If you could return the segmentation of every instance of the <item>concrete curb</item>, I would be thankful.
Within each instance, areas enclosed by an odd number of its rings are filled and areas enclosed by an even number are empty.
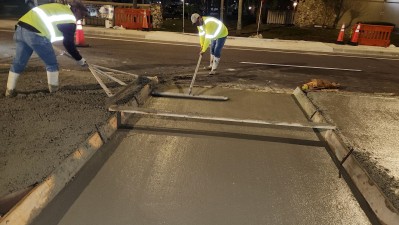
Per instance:
[[[330,45],[333,49],[333,52],[336,53],[351,54],[360,55],[365,56],[363,55],[374,56],[389,57],[398,58],[399,56],[399,52],[398,47],[390,47],[386,48],[382,47],[375,47],[371,49],[365,46],[361,46],[362,48],[358,48],[359,46],[347,46],[343,47]]]
[[[333,53],[333,47],[321,42],[297,41],[292,41],[273,39],[263,39],[243,37],[228,36],[225,46],[236,47],[240,47],[257,48],[274,50],[295,51],[314,52]],[[150,32],[146,31],[126,30],[102,29],[91,27],[84,27],[85,34],[90,35],[99,35],[119,37],[130,38],[141,38],[147,40],[180,43],[199,44],[199,39],[197,34],[169,32],[161,31],[152,31]]]
[[[97,131],[90,135],[90,137],[84,142],[68,157],[41,183],[36,186],[3,217],[0,220],[0,225],[29,225],[41,212],[74,177],[85,164],[111,137],[116,132],[118,121],[116,114],[110,117],[106,124],[97,128]],[[141,90],[135,94],[134,102],[130,102],[131,105],[136,106],[143,104],[148,96],[150,95],[153,85],[157,83],[157,79],[151,79],[151,82],[142,86]],[[121,116],[121,120],[123,121],[127,120],[129,115],[122,113]]]
[[[389,47],[387,48],[375,46],[367,46],[361,45],[357,46],[345,45],[339,45],[331,43],[316,42],[299,40],[260,39],[256,38],[228,36],[225,46],[232,47],[251,48],[255,48],[279,51],[307,52],[312,53],[330,53],[341,54],[366,55],[376,57],[388,57],[399,58],[399,47]],[[108,28],[90,27],[85,27],[84,29],[86,34],[91,35],[102,35],[112,37],[137,38],[154,41],[181,43],[198,44],[199,40],[197,34],[160,31],[153,31],[121,30]]]
[[[122,37],[127,38],[125,37],[136,38],[142,38],[144,39],[146,35],[145,32],[141,31],[129,30],[124,30],[110,29],[103,28],[105,29],[100,29],[96,27],[91,27],[85,26],[84,29],[84,33],[87,34],[96,35],[100,35],[116,37]]]
[[[392,204],[385,195],[362,167],[353,155],[350,155],[343,164],[342,167],[348,174],[359,191],[363,196],[381,223],[382,224],[395,225],[399,224],[399,212]],[[344,143],[338,134],[332,130],[328,130],[326,131],[322,131],[321,134],[331,149],[336,158],[341,161],[349,154],[349,148]],[[296,88],[293,93],[294,96],[310,120],[314,122],[326,122],[326,121],[321,112],[318,111],[311,101],[300,88]]]

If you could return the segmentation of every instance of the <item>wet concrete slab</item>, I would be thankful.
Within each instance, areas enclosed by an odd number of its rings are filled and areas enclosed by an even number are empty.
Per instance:
[[[399,136],[399,98],[396,96],[389,96],[349,93],[314,92],[308,94],[309,98],[316,104],[326,118],[334,122],[338,127],[341,135],[346,145],[355,149],[354,154],[358,160],[392,203],[396,209],[399,209],[399,166],[398,161],[399,157],[399,153],[397,145]]]
[[[285,129],[273,127],[244,126],[151,118],[141,118],[133,117],[129,123],[134,130],[120,130],[115,136],[91,161],[80,174],[42,214],[34,223],[39,224],[215,224],[369,224],[368,220],[343,179],[338,178],[338,171],[322,143],[311,129]],[[266,93],[226,89],[203,89],[203,93],[227,95],[232,99],[226,102],[210,102],[162,98],[151,98],[145,107],[159,110],[219,116],[293,122],[306,122],[306,118],[295,102],[291,95]]]

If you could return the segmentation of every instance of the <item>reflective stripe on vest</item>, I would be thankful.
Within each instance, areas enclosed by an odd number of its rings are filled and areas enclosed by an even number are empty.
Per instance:
[[[61,40],[65,39],[64,38],[63,36],[56,36],[55,28],[53,23],[55,22],[59,22],[63,21],[68,22],[76,22],[76,18],[72,15],[68,14],[55,15],[51,16],[46,15],[46,13],[41,9],[38,7],[36,7],[32,9],[32,10],[37,13],[41,20],[45,25],[51,36],[51,37],[50,41],[53,42]]]
[[[205,32],[203,26],[199,26],[199,31],[200,29],[199,36],[204,36],[205,34]]]
[[[218,28],[216,30],[214,34],[207,34],[206,33],[205,38],[212,39],[218,36],[223,26],[223,23],[220,21],[214,18],[210,17],[211,18],[206,18],[204,22],[205,26],[208,22],[215,22],[218,26]]]

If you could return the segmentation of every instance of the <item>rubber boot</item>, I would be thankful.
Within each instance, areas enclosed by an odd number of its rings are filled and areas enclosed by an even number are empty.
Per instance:
[[[8,79],[7,82],[7,86],[5,96],[8,97],[15,97],[17,94],[16,89],[15,91],[17,81],[20,75],[20,74],[9,71]]]
[[[212,65],[212,69],[209,73],[209,75],[215,75],[216,73],[216,71],[220,61],[220,58],[214,57],[214,60]]]
[[[52,72],[47,71],[48,86],[49,88],[50,93],[54,93],[54,92],[58,91],[59,87],[59,81],[58,79],[59,73],[58,71]]]
[[[210,55],[210,65],[206,68],[209,70],[213,69],[212,68],[215,56],[214,55]]]

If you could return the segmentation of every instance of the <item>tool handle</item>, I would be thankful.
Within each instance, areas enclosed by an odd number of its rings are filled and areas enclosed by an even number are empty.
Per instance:
[[[202,56],[202,54],[200,54],[199,57],[195,71],[190,85],[189,92],[188,94],[191,95],[193,85],[195,81],[196,77],[199,67],[199,66],[201,62]]]

